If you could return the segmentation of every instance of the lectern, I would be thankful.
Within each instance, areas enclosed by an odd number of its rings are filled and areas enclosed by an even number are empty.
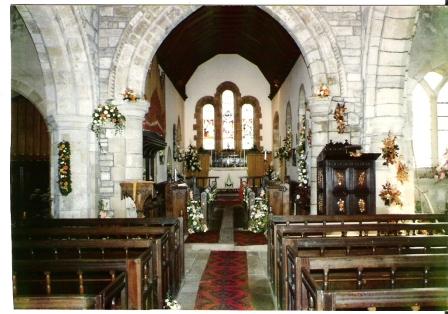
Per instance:
[[[347,142],[343,143],[334,143],[330,141],[317,157],[317,213],[323,215],[336,215],[340,214],[345,215],[366,214],[370,215],[376,213],[375,171],[375,160],[381,155],[378,153],[361,153],[361,146],[357,145],[352,145]]]

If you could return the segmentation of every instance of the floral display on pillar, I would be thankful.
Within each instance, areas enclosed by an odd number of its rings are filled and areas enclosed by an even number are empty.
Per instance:
[[[66,196],[72,191],[72,187],[70,161],[71,154],[70,147],[70,143],[67,141],[61,141],[58,145],[58,182],[60,191],[62,195]]]
[[[292,147],[292,133],[291,128],[288,128],[286,136],[283,140],[284,144],[274,153],[274,158],[277,158],[281,160],[286,160],[290,158],[291,157]]]
[[[113,124],[115,130],[115,134],[121,133],[125,129],[125,125],[126,119],[120,112],[117,107],[109,101],[103,105],[99,105],[94,111],[92,115],[93,120],[92,122],[91,129],[96,135],[98,142],[101,134],[104,128],[105,124],[109,122]]]
[[[307,171],[306,152],[306,137],[305,122],[303,119],[302,127],[300,128],[299,137],[299,143],[297,147],[296,152],[298,156],[298,164],[297,168],[298,178],[299,187],[308,187],[309,185],[309,180]]]
[[[386,161],[382,164],[387,166],[390,164],[394,165],[398,156],[399,147],[395,142],[397,137],[396,136],[392,136],[390,132],[389,131],[388,137],[383,140],[382,157],[382,158]]]
[[[396,205],[399,206],[403,206],[403,204],[400,197],[401,193],[395,186],[391,185],[391,183],[387,181],[386,184],[382,185],[382,189],[380,193],[379,194],[380,197],[384,202],[386,206]]]
[[[346,128],[345,114],[347,107],[346,109],[345,103],[337,103],[336,110],[335,108],[334,115],[334,119],[336,120],[337,124],[337,129],[340,134],[344,133]]]
[[[317,96],[322,97],[328,97],[330,94],[330,90],[326,84],[322,83],[321,84],[319,88],[319,91],[317,92]]]
[[[131,89],[130,88],[126,88],[123,94],[123,100],[132,102],[136,102],[139,98],[135,92]]]

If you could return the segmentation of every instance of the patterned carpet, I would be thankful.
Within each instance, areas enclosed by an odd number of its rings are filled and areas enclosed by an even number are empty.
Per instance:
[[[189,234],[185,242],[186,243],[218,243],[220,238],[220,230],[213,230],[203,233],[199,233]]]
[[[248,231],[241,231],[235,230],[234,233],[234,241],[236,246],[260,245],[264,245],[267,244],[267,239],[264,233],[255,233]]]
[[[251,300],[248,284],[247,257],[246,252],[230,251],[211,251],[208,261],[200,282],[195,305],[195,310],[254,310]]]

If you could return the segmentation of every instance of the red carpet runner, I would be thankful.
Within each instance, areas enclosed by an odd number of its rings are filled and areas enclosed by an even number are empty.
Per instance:
[[[248,284],[247,261],[247,257],[246,252],[230,251],[211,251],[208,262],[201,279],[195,305],[195,310],[254,310],[251,301]]]
[[[263,245],[267,244],[267,239],[264,233],[254,233],[250,231],[243,231],[235,230],[234,233],[234,239],[235,245],[240,246],[259,245]]]

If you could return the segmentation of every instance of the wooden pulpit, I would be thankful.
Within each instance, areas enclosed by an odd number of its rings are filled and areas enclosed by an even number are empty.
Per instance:
[[[153,198],[154,188],[154,181],[132,180],[128,180],[120,182],[121,192],[121,199],[128,197],[132,198],[135,204],[139,217],[142,217],[144,211],[143,207],[145,200],[149,197]]]

